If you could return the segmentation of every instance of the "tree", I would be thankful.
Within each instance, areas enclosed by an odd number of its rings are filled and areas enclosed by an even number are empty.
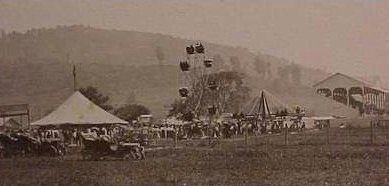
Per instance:
[[[221,55],[219,54],[217,54],[213,56],[213,68],[216,69],[226,70],[226,65]]]
[[[150,114],[150,110],[146,107],[142,105],[138,104],[127,104],[119,108],[117,108],[114,112],[114,114],[120,118],[130,122],[137,119],[140,115]]]
[[[185,99],[185,101],[179,100],[175,100],[173,104],[172,103],[172,108],[169,112],[169,116],[176,115],[184,115],[191,112],[189,111],[194,111],[197,116],[208,113],[208,107],[212,105],[217,107],[219,113],[228,112],[239,112],[243,105],[242,104],[246,102],[249,97],[249,93],[250,89],[244,84],[244,74],[233,71],[223,72],[216,73],[210,74],[208,78],[203,78],[208,80],[208,82],[213,82],[217,88],[213,90],[210,90],[209,87],[203,87],[200,83],[192,87],[190,96]]]
[[[126,101],[128,104],[135,104],[137,102],[136,93],[133,91],[131,91],[129,96],[128,97]]]
[[[155,49],[155,54],[157,59],[159,63],[159,65],[162,65],[164,60],[165,60],[165,56],[163,51],[161,47],[159,46],[158,45]]]
[[[111,105],[107,104],[110,98],[107,96],[106,96],[99,92],[99,90],[95,87],[91,86],[87,86],[89,87],[79,89],[80,92],[91,101],[103,109],[107,111],[109,111],[113,110],[113,107]]]
[[[264,59],[259,55],[257,55],[254,59],[254,70],[260,75],[265,78],[270,78],[271,74],[271,64]]]
[[[170,104],[171,109],[169,111],[167,116],[169,117],[174,116],[185,113],[186,111],[186,106],[184,102],[178,99],[175,99],[171,105]]]
[[[290,81],[290,71],[288,66],[279,66],[277,70],[277,74],[279,79],[280,79],[285,83],[289,83]]]
[[[3,39],[7,38],[6,37],[6,33],[2,28],[1,30],[1,34],[0,38]]]
[[[245,74],[234,71],[230,71],[228,72],[222,72],[210,75],[212,76],[209,78],[217,83],[218,87],[216,90],[216,105],[219,109],[219,113],[228,112],[238,112],[242,108],[242,104],[246,102],[249,96],[250,89],[244,83]],[[211,95],[207,97],[212,97]]]
[[[297,64],[292,63],[289,68],[290,68],[290,72],[291,78],[294,84],[299,85],[301,82],[301,78],[302,74],[301,69]]]
[[[230,58],[230,62],[232,66],[232,71],[234,71],[241,72],[242,70],[242,69],[239,57],[235,56],[231,56]]]

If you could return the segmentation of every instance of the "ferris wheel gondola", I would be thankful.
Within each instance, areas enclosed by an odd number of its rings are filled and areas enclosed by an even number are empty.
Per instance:
[[[186,50],[187,54],[192,55],[190,54],[194,54],[195,50],[196,49],[192,46],[194,45],[189,45],[191,46],[186,47]]]
[[[202,54],[205,53],[205,49],[203,45],[201,43],[197,43],[195,46],[195,49],[196,53]]]
[[[207,68],[211,68],[212,66],[212,62],[214,61],[210,59],[206,59],[205,61],[204,59],[204,66]]]
[[[188,71],[189,71],[190,65],[187,61],[180,61],[179,66],[180,64],[180,67],[183,72]]]
[[[211,90],[216,90],[218,86],[217,85],[215,81],[209,81],[208,84],[208,88]]]
[[[189,89],[186,87],[183,87],[179,88],[179,93],[181,97],[185,98],[189,96]]]

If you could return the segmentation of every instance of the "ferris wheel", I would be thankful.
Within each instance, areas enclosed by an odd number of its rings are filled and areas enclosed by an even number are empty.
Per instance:
[[[179,64],[181,71],[181,88],[179,88],[179,94],[188,107],[189,111],[194,113],[197,117],[200,113],[201,104],[204,104],[204,96],[205,92],[211,90],[216,89],[216,83],[209,79],[210,75],[212,72],[213,60],[207,58],[206,53],[205,47],[200,43],[196,43],[194,46],[192,45],[186,47],[186,56],[185,60],[180,60]]]

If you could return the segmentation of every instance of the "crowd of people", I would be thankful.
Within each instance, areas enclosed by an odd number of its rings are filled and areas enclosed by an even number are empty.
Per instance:
[[[148,124],[148,130],[151,138],[168,138],[189,139],[209,137],[216,138],[230,138],[236,136],[241,136],[246,134],[251,135],[258,135],[272,133],[281,133],[286,127],[290,131],[300,131],[305,128],[305,124],[300,117],[274,117],[263,120],[248,116],[249,117],[234,117],[215,120],[210,123],[209,120],[199,120],[195,119],[191,121],[179,121],[176,119],[172,119],[159,124]]]
[[[114,126],[116,125],[96,127],[98,126],[83,127],[83,128],[71,126],[56,129],[42,128],[22,130],[10,132],[5,132],[4,135],[8,135],[10,140],[16,138],[11,136],[19,136],[24,135],[39,143],[54,144],[53,146],[58,150],[59,144],[67,147],[76,146],[83,146],[86,139],[90,141],[104,141],[108,144],[131,143],[138,143],[143,146],[148,145],[151,139],[167,138],[181,140],[186,140],[206,138],[228,138],[237,137],[245,135],[260,135],[272,133],[279,133],[287,129],[290,131],[301,131],[306,127],[301,117],[281,116],[283,117],[271,117],[264,119],[258,118],[251,116],[233,116],[216,119],[210,123],[207,119],[202,120],[194,119],[191,121],[181,121],[177,119],[169,120],[162,122],[153,122],[140,124],[136,127],[132,126]]]

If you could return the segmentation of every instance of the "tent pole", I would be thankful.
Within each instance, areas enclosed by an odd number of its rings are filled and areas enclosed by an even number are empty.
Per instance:
[[[28,119],[27,123],[29,128],[30,128],[30,124],[31,120],[30,115],[30,110],[28,106],[27,111],[27,117],[28,117],[27,121]]]
[[[74,63],[73,66],[73,89],[75,93],[77,90],[77,83],[76,78],[77,80],[76,76],[77,78],[76,73],[76,67]]]

